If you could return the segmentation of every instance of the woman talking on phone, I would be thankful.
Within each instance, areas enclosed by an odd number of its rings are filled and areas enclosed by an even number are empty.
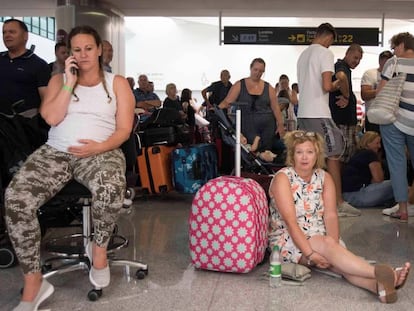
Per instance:
[[[125,177],[125,160],[123,152],[118,148],[128,139],[132,128],[135,102],[128,83],[124,77],[103,71],[101,60],[102,50],[102,41],[95,29],[88,26],[79,26],[72,29],[68,37],[68,45],[71,55],[65,60],[65,70],[63,74],[54,75],[49,82],[40,110],[42,116],[50,126],[48,141],[31,155],[10,183],[5,194],[6,218],[11,239],[24,274],[24,288],[20,304],[13,310],[37,310],[39,305],[53,293],[54,287],[42,277],[40,259],[40,230],[37,220],[36,210],[61,190],[73,178],[88,188],[92,194],[92,214],[94,229],[94,239],[87,252],[92,264],[89,276],[91,283],[95,286],[101,288],[108,286],[110,281],[110,274],[107,258],[107,247],[114,225],[123,203],[126,182]]]

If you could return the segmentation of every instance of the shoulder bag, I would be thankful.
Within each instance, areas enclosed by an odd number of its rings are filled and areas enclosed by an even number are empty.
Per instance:
[[[396,115],[399,105],[401,95],[403,88],[404,83],[406,79],[406,73],[399,73],[389,80],[379,92],[376,96],[373,102],[367,111],[367,115],[370,122],[375,124],[384,125],[390,124],[396,122]],[[394,67],[392,72],[394,73],[397,65],[397,59],[395,59]]]

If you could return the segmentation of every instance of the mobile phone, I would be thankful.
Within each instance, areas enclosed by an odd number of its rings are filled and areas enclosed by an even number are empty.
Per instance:
[[[78,69],[74,67],[71,67],[70,70],[73,75],[78,75],[79,73]],[[76,59],[72,59],[74,60],[70,63],[77,65],[77,63]],[[73,56],[71,52],[70,55],[71,56]]]
[[[74,67],[71,67],[71,73],[74,75],[78,75],[78,69]]]

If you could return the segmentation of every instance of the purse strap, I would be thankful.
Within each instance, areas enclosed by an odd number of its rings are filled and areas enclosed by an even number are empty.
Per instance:
[[[396,75],[396,70],[398,63],[398,59],[395,55],[393,58],[394,58],[394,62],[391,74],[391,78],[394,77],[395,73]]]

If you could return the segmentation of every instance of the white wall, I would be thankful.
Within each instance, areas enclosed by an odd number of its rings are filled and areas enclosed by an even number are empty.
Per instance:
[[[163,91],[166,84],[171,82],[176,83],[179,90],[187,87],[195,91],[202,89],[211,82],[219,79],[219,72],[225,68],[229,70],[234,81],[249,75],[249,64],[254,57],[262,57],[266,62],[266,70],[264,78],[273,85],[277,82],[279,75],[284,73],[289,76],[292,83],[296,81],[296,60],[306,46],[224,45],[219,45],[219,18],[178,18],[156,17],[125,17],[126,36],[126,67],[125,74],[136,79],[139,74],[144,73],[148,75],[150,80],[154,81],[156,90],[165,97]],[[323,22],[330,22],[336,27],[376,27],[381,28],[381,19],[356,20],[352,19],[338,19],[320,20],[316,19],[276,18],[257,18],[222,18],[222,26],[297,26],[316,27]],[[365,70],[378,66],[378,54],[385,49],[389,49],[388,41],[393,34],[403,31],[414,33],[413,23],[394,20],[385,20],[385,47],[363,47],[365,52],[361,63],[353,72],[354,91],[359,91],[360,78]],[[330,48],[334,53],[336,58],[341,58],[345,55],[346,47],[334,46]]]

